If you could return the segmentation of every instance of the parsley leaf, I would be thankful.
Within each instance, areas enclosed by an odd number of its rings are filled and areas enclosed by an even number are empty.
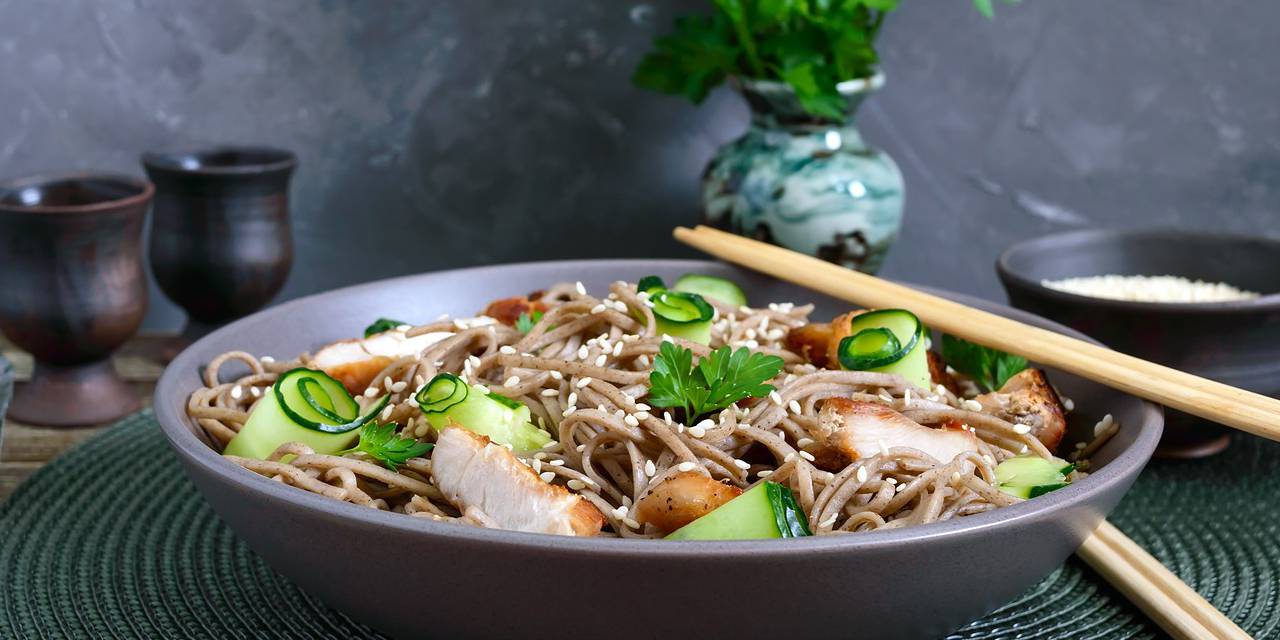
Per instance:
[[[380,426],[371,421],[361,428],[359,440],[356,446],[341,453],[345,453],[359,451],[382,463],[392,471],[396,471],[398,466],[411,458],[420,457],[435,446],[430,443],[421,443],[411,438],[398,438],[395,433],[397,425],[390,423]]]
[[[409,324],[398,320],[383,318],[378,318],[377,320],[364,329],[364,337],[369,337],[375,334],[380,333],[394,329],[399,326]]]
[[[736,402],[751,397],[763,397],[775,389],[768,382],[783,369],[783,359],[774,356],[752,352],[744,347],[734,350],[727,346],[720,347],[694,365],[692,351],[670,342],[664,342],[660,347],[650,378],[651,385],[648,400],[650,406],[683,409],[686,422],[691,423],[709,413],[723,409]]]
[[[990,391],[998,390],[1013,376],[1027,367],[1028,362],[1025,358],[986,347],[947,334],[943,334],[941,344],[941,352],[943,359],[955,369],[971,377],[981,386]]]
[[[531,314],[524,312],[520,313],[515,323],[516,330],[523,334],[527,334],[542,318],[544,312],[535,310]]]

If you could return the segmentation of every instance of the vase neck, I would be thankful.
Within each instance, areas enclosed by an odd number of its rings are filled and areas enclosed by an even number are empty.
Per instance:
[[[843,82],[837,85],[837,90],[845,100],[845,118],[842,122],[828,118],[817,117],[807,112],[789,86],[781,82],[768,80],[739,79],[735,81],[736,87],[747,102],[751,111],[753,127],[776,128],[803,131],[817,131],[853,127],[854,117],[864,99],[883,84],[884,76],[878,73],[871,77]]]

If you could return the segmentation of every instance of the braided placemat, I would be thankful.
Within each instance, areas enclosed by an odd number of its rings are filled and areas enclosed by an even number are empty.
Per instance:
[[[149,410],[135,415],[78,446],[34,475],[0,509],[0,638],[173,637],[214,638],[380,638],[379,634],[316,601],[272,571],[241,543],[202,500],[167,447]],[[1239,434],[1227,452],[1204,462],[1154,461],[1111,519],[1249,632],[1260,638],[1280,637],[1280,445]],[[1164,634],[1074,557],[1019,599],[952,634],[955,639],[1157,638]]]

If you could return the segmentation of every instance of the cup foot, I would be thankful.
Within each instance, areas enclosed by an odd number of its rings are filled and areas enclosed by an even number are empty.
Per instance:
[[[85,426],[108,423],[139,410],[143,403],[131,386],[120,378],[108,360],[76,366],[57,366],[37,363],[30,381],[16,388],[8,414],[9,419],[26,424],[55,427]]]

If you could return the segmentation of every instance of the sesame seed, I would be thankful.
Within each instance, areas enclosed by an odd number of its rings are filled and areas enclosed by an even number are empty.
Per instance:
[[[562,380],[563,376],[562,372],[553,369],[550,373],[552,378],[555,380]]]
[[[554,460],[551,460],[549,463],[551,466],[556,467],[565,465],[565,461],[563,460],[558,459]]]
[[[982,404],[972,399],[965,399],[962,403],[962,407],[968,410],[977,412],[982,410]]]
[[[1020,454],[1024,454],[1028,452],[1028,445],[1024,444],[1021,448],[1019,452]]]
[[[935,393],[940,396],[946,395],[946,390],[945,386],[941,384],[937,384],[935,388]]]
[[[904,390],[904,405],[911,404],[911,391],[909,388]]]
[[[568,417],[576,411],[576,406],[568,406],[562,413],[562,417]]]
[[[572,405],[577,405],[578,396],[576,392],[571,392],[567,398],[567,404]]]
[[[457,329],[461,330],[465,330],[467,327],[466,323],[460,319],[453,320],[453,324]]]
[[[262,389],[253,385],[249,390],[251,395],[256,398],[262,396]]]
[[[819,526],[825,528],[829,528],[833,526],[837,519],[839,514],[835,513],[825,520],[821,522]]]
[[[890,485],[896,485],[898,482],[895,478],[891,477],[886,477],[883,481]]]
[[[783,402],[780,395],[776,390],[770,392],[769,395],[770,400],[775,404],[779,406],[783,406]]]
[[[539,474],[539,477],[545,482],[549,483],[553,481],[556,475],[554,472],[548,471]]]
[[[750,464],[743,460],[739,459],[734,459],[733,462],[734,465],[741,469],[746,470],[750,469]]]
[[[598,404],[596,408],[598,411],[605,412],[607,413],[607,409],[603,403],[599,404]]]
[[[517,349],[512,346],[508,345],[504,345],[499,348],[500,353],[509,355],[518,353]]]
[[[878,447],[882,455],[888,456],[890,452],[888,448],[883,441],[878,439],[877,442]]]
[[[585,360],[589,355],[589,349],[585,344],[578,349],[577,354],[577,358],[580,360]]]
[[[603,367],[607,362],[607,354],[601,354],[596,358],[595,362],[595,366],[599,367]]]
[[[586,295],[586,291],[585,287],[581,281],[577,281],[575,284],[575,289],[579,295]]]
[[[663,333],[660,339],[664,342],[674,342],[674,340],[669,334]]]
[[[856,472],[856,478],[858,482],[862,483],[866,482],[868,478],[868,474],[867,469],[863,466],[859,466]]]
[[[389,418],[392,413],[394,409],[394,405],[387,405],[383,410],[380,415],[380,419],[385,421]]]
[[[576,479],[572,479],[567,482],[567,488],[577,491],[585,488],[585,483],[580,480]]]
[[[391,391],[394,393],[398,393],[404,391],[407,387],[407,383],[404,381],[399,381],[392,384]]]
[[[617,409],[614,413],[615,417],[619,418],[620,419],[625,417],[626,416],[626,412],[625,411],[621,409]]]
[[[613,510],[614,515],[619,518],[623,518],[627,516],[628,512],[628,507],[624,504],[625,505],[620,505]]]
[[[628,425],[634,427],[639,427],[639,421],[635,415],[626,415],[624,418],[624,422]]]
[[[673,424],[673,417],[669,411],[663,411],[663,419],[665,423],[669,425]]]
[[[750,307],[744,306],[740,306],[739,308],[739,312],[743,314],[747,314],[748,315],[753,313],[753,311]]]
[[[634,407],[638,411],[642,411],[647,412],[652,408],[648,405],[643,403],[635,403]],[[630,401],[634,403],[634,398],[627,396],[630,400]]]
[[[544,452],[540,451],[536,453],[535,453],[534,457],[535,459],[542,460],[546,459],[548,454]]]
[[[802,411],[801,406],[799,402],[795,400],[791,400],[788,404],[788,409],[793,413],[799,415]]]
[[[797,446],[801,448],[807,447],[815,442],[812,438],[804,437],[797,440]]]
[[[240,385],[236,385],[232,387],[230,394],[233,399],[240,399],[243,395],[243,389]]]
[[[481,364],[481,359],[474,355],[470,355],[467,359],[467,363],[474,367],[479,367]]]
[[[1074,411],[1074,402],[1071,398],[1067,397],[1063,397],[1061,398],[1064,408],[1068,411]]]
[[[646,460],[644,467],[644,472],[646,476],[651,477],[655,476],[657,471],[656,466],[652,460]]]
[[[800,451],[799,456],[804,459],[811,462],[815,460],[815,456],[807,451]]]
[[[1031,429],[1029,425],[1019,423],[1014,425],[1013,429],[1015,433],[1020,434],[1025,434],[1029,433]]]
[[[614,357],[620,356],[623,346],[623,342],[617,342],[614,346],[611,352]]]
[[[685,461],[678,464],[677,467],[678,471],[683,472],[689,472],[694,470],[697,466],[694,462]]]
[[[584,444],[580,444],[575,447],[576,452],[581,452],[585,451],[586,445]]]
[[[541,472],[542,461],[536,458],[529,463],[529,465],[537,474]]]
[[[259,359],[261,364],[267,364],[274,363],[275,359],[270,356],[264,356]]]
[[[639,529],[641,525],[639,522],[632,518],[628,517],[623,519],[623,523],[628,527],[634,529]]]
[[[559,394],[559,390],[555,389],[543,389],[539,394],[546,397],[556,396]]]
[[[795,452],[791,452],[787,454],[786,455],[783,460],[784,463],[789,462],[790,462],[795,459],[796,455]]]
[[[638,420],[645,420],[652,416],[646,411],[638,411],[632,415]]]
[[[908,485],[906,484],[898,484],[895,489],[895,493],[901,492],[906,489]]]
[[[957,471],[952,473],[951,480],[952,484],[956,484],[960,483],[961,479],[961,474]]]
[[[761,478],[766,478],[772,475],[773,471],[768,469],[763,469],[757,472],[757,476]]]
[[[578,388],[583,388],[587,386],[591,383],[592,379],[591,377],[583,377],[577,381],[576,386]]]
[[[589,311],[593,314],[599,314],[605,312],[606,308],[604,304],[598,304]]]

